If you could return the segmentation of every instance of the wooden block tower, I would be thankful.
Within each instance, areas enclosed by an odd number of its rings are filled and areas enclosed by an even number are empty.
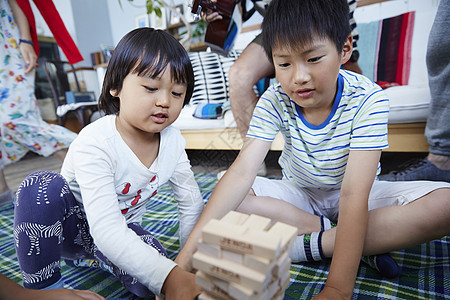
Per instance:
[[[220,220],[214,219],[210,220],[203,229],[201,241],[199,241],[198,250],[193,257],[193,267],[198,270],[196,277],[196,282],[204,291],[198,299],[218,299],[261,300],[282,299],[286,288],[289,283],[290,273],[289,273],[291,261],[289,257],[289,253],[298,231],[296,227],[279,222],[273,223],[270,219],[253,214],[249,215],[237,212],[232,210]]]

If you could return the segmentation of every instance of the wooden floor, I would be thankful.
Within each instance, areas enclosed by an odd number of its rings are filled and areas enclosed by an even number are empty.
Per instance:
[[[21,160],[15,163],[9,165],[5,167],[4,171],[6,179],[8,185],[11,190],[16,191],[18,187],[24,178],[29,174],[36,171],[43,170],[52,170],[50,171],[60,172],[62,162],[53,156],[48,157],[44,157],[33,154],[28,154]]]

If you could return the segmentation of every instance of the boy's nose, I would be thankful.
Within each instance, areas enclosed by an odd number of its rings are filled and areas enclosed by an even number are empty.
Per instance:
[[[307,67],[302,65],[301,66],[297,66],[295,70],[293,75],[295,83],[300,84],[302,84],[308,82],[310,79],[309,71]]]

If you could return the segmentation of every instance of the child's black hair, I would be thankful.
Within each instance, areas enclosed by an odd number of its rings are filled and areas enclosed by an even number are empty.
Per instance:
[[[349,8],[346,0],[273,0],[269,5],[262,24],[262,44],[269,59],[272,63],[272,51],[274,47],[282,46],[292,49],[310,44],[314,38],[329,38],[336,46],[338,52],[341,52],[345,43],[351,32],[349,21]]]
[[[178,83],[182,83],[187,85],[187,89],[183,106],[189,102],[193,92],[194,86],[194,74],[190,59],[186,51],[180,43],[171,35],[164,31],[151,28],[139,28],[131,31],[124,36],[119,42],[115,49],[107,68],[101,93],[99,100],[99,108],[107,114],[116,114],[120,111],[119,99],[110,95],[110,90],[114,90],[118,93],[121,91],[125,77],[131,73],[137,74],[139,76],[147,76],[151,78],[155,78],[163,72],[167,66],[169,66],[172,80]]]

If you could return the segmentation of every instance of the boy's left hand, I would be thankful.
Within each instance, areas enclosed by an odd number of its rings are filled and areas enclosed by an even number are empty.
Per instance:
[[[325,285],[324,289],[317,295],[312,299],[317,300],[323,300],[327,299],[338,300],[344,300],[349,299],[352,297],[345,297],[345,295],[339,290],[335,288]]]

